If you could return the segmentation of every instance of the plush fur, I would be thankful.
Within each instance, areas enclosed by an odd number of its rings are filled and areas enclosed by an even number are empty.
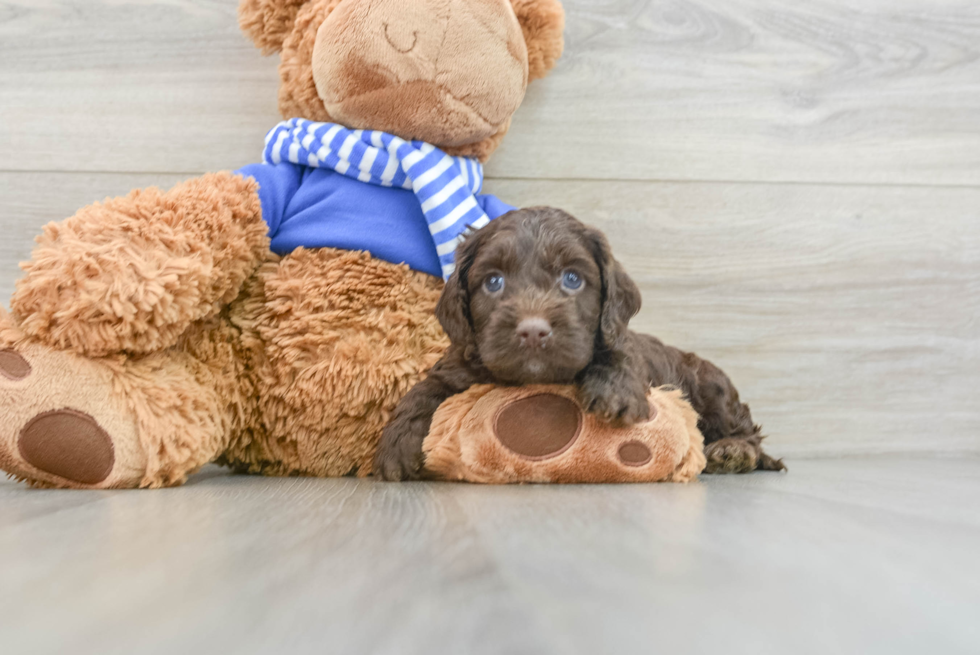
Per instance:
[[[179,484],[205,463],[217,461],[241,471],[277,475],[369,475],[381,430],[398,402],[444,352],[449,342],[433,313],[443,284],[438,279],[355,252],[299,249],[281,258],[271,253],[255,182],[225,172],[192,179],[165,192],[151,187],[86,207],[65,221],[46,226],[12,298],[12,313],[0,312],[0,468],[36,486],[84,488],[162,487]],[[501,102],[491,121],[443,121],[437,94],[403,94],[404,121],[391,123],[407,130],[420,126],[443,136],[449,152],[486,158],[499,143],[528,80],[545,74],[561,51],[561,8],[556,0],[526,1],[484,0],[482,13],[468,10],[463,0],[404,0],[390,7],[424,26],[442,30],[436,17],[457,15],[461,19],[443,31],[447,60],[431,80],[466,97],[463,102],[479,115]],[[340,0],[242,0],[240,26],[264,52],[281,52],[280,106],[284,116],[331,121],[319,91],[341,88],[359,61],[352,57],[345,66],[313,66],[319,31]],[[394,47],[406,33],[377,39],[385,17],[372,14],[347,28],[379,47]],[[505,103],[491,93],[497,85],[510,85]],[[383,62],[383,57],[365,65],[359,74]]]
[[[220,460],[241,471],[279,475],[292,474],[331,476],[368,474],[381,430],[398,401],[438,359],[449,343],[433,313],[443,284],[436,278],[377,260],[363,253],[327,249],[299,250],[259,270],[242,299],[231,307],[231,322],[242,329],[248,367],[255,379],[259,420],[238,434]]]
[[[511,58],[520,59],[523,73],[517,103],[527,82],[544,77],[555,65],[563,50],[564,13],[559,0],[510,0],[488,0],[478,3],[488,15],[475,15],[472,0],[397,0],[403,6],[418,7],[420,40],[438,40],[442,47],[430,56],[421,57],[414,51],[400,56],[384,39],[383,27],[369,21],[373,15],[356,13],[351,19],[357,21],[360,38],[353,64],[343,69],[343,85],[330,82],[337,75],[335,67],[316,60],[328,47],[322,40],[330,37],[329,29],[319,32],[341,0],[312,0],[297,7],[295,0],[245,0],[240,8],[240,24],[258,46],[267,52],[281,51],[279,107],[283,116],[300,116],[316,121],[334,121],[374,129],[386,129],[407,138],[431,139],[451,155],[473,157],[485,162],[501,143],[510,125],[510,114],[488,124],[489,136],[482,127],[474,132],[471,124],[453,124],[455,113],[435,110],[437,95],[420,93],[402,83],[403,94],[383,103],[396,111],[376,115],[374,102],[348,108],[348,114],[333,116],[325,103],[331,90],[348,85],[355,79],[385,78],[385,85],[415,77],[447,88],[449,80],[462,77],[462,95],[473,85],[483,85],[484,104],[493,102],[509,82],[505,69]],[[510,36],[501,42],[508,47],[485,50],[484,43],[493,43],[492,25],[505,25],[515,20],[524,38],[521,45]],[[437,63],[471,61],[482,69],[484,75],[470,76],[470,69],[445,70]],[[371,3],[347,2],[349,8],[366,7]],[[327,28],[340,29],[329,22]],[[480,106],[472,111],[482,113]]]
[[[225,172],[189,180],[166,192],[151,187],[86,207],[67,220],[46,225],[17,285],[10,304],[16,320],[26,333],[52,346],[96,357],[118,352],[147,353],[171,346],[194,322],[209,317],[238,296],[243,284],[269,252],[267,229],[262,220],[256,183]]]
[[[524,97],[528,74],[527,50],[521,29],[511,8],[504,2],[474,2],[470,0],[443,1],[435,20],[430,7],[408,5],[399,24],[385,23],[381,17],[405,0],[375,0],[369,2],[345,2],[335,8],[318,30],[313,57],[313,77],[326,110],[338,121],[353,128],[366,128],[401,134],[448,148],[462,147],[484,140],[504,129]]]
[[[434,414],[430,431],[423,444],[427,470],[440,479],[496,484],[528,482],[549,483],[688,482],[696,478],[705,465],[697,414],[678,389],[663,388],[651,389],[647,397],[652,417],[649,421],[625,428],[615,427],[581,410],[574,387],[535,385],[520,387],[496,387],[492,385],[477,385],[445,401]],[[579,421],[578,432],[569,444],[560,446],[556,452],[530,457],[517,451],[501,442],[498,428],[499,416],[522,401],[531,403],[548,396],[568,399]],[[536,438],[537,434],[509,435],[519,449]],[[532,405],[527,411],[538,409]]]

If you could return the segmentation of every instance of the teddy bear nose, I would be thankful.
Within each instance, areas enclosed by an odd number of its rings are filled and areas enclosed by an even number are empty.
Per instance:
[[[517,327],[517,334],[521,341],[522,345],[532,348],[544,347],[547,340],[552,336],[552,327],[548,321],[542,318],[536,317],[522,320]]]
[[[399,26],[386,22],[384,25],[384,34],[387,41],[394,49],[403,54],[406,54],[412,51],[418,43],[418,30],[405,25]]]

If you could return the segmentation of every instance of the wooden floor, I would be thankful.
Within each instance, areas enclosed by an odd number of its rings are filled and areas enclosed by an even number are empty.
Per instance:
[[[980,12],[976,0],[568,0],[567,54],[551,77],[533,85],[503,146],[488,166],[487,190],[516,205],[555,204],[604,229],[645,296],[635,327],[710,358],[729,372],[769,435],[769,450],[790,459],[790,474],[708,479],[690,486],[486,489],[444,485],[388,486],[367,481],[238,478],[205,471],[184,488],[151,493],[44,493],[0,483],[0,652],[385,652],[590,653],[622,652],[829,653],[980,653],[980,518]],[[0,0],[0,302],[5,304],[39,227],[97,199],[257,161],[266,131],[278,121],[276,58],[263,58],[237,30],[234,0]]]
[[[390,484],[359,480],[269,479],[230,476],[217,471],[200,474],[183,488],[153,492],[76,492],[36,491],[0,482],[0,633],[5,653],[104,655],[108,653],[477,653],[500,654],[703,652],[741,654],[976,654],[980,645],[980,513],[980,458],[934,459],[882,457],[791,462],[791,473],[709,478],[691,485],[484,487],[442,484]]]

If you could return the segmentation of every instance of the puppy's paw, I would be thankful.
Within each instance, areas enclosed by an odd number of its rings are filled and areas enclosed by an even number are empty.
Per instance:
[[[616,394],[592,398],[588,405],[588,411],[600,417],[604,422],[616,425],[628,426],[647,421],[650,416],[650,409],[645,395],[639,394],[626,393],[621,395]]]
[[[611,374],[600,373],[596,375],[586,375],[579,383],[579,399],[586,411],[597,416],[607,423],[618,425],[631,425],[643,422],[650,418],[650,409],[647,397],[648,387],[639,383],[631,377]]]
[[[784,471],[788,470],[782,459],[777,459],[770,456],[766,452],[761,452],[758,467],[759,470],[774,471]]]
[[[388,481],[422,480],[422,471],[424,463],[424,456],[422,448],[423,440],[410,433],[400,434],[393,433],[390,428],[385,430],[381,443],[375,457],[374,468],[374,475]]]
[[[763,454],[760,446],[743,439],[725,438],[705,445],[705,454],[707,461],[704,472],[715,474],[747,473],[755,470]]]

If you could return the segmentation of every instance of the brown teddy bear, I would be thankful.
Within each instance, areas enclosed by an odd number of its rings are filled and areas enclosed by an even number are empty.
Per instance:
[[[37,486],[88,488],[160,487],[177,484],[212,460],[242,471],[275,475],[368,475],[380,431],[394,405],[438,358],[448,343],[432,312],[460,232],[509,210],[500,200],[480,194],[481,166],[501,141],[530,81],[546,75],[562,52],[563,11],[556,0],[242,0],[240,25],[262,51],[281,53],[279,105],[286,122],[269,133],[262,164],[192,179],[164,192],[152,187],[89,206],[64,221],[46,225],[12,299],[10,314],[0,311],[0,468]]]

